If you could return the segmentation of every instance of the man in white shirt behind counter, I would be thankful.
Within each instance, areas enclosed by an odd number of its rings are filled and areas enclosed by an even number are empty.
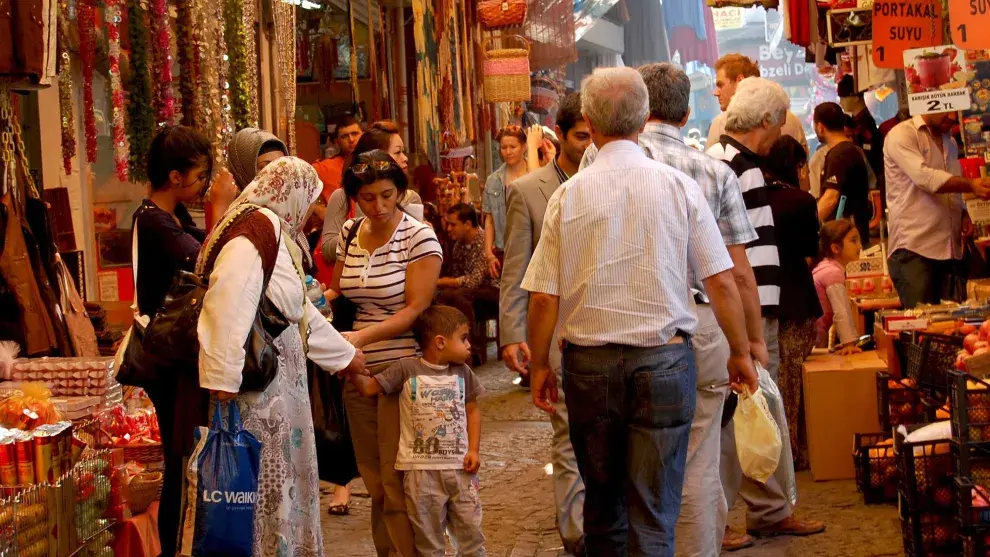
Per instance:
[[[549,365],[549,345],[559,318],[559,337],[564,343],[562,369],[571,436],[581,474],[586,484],[585,525],[587,555],[602,557],[625,555],[672,556],[674,551],[674,528],[679,512],[690,426],[694,408],[697,373],[690,339],[698,324],[690,290],[691,277],[702,279],[717,319],[730,343],[729,374],[734,387],[755,389],[757,384],[740,296],[730,271],[733,265],[700,187],[684,173],[649,158],[636,142],[649,114],[648,90],[640,73],[631,68],[600,68],[582,82],[582,111],[599,152],[595,162],[559,187],[549,201],[542,234],[521,286],[531,292],[528,332],[532,354],[531,383],[535,405],[552,413],[558,385]]]

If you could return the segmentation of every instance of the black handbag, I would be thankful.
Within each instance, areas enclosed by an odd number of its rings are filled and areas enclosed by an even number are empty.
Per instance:
[[[198,372],[199,342],[197,328],[204,298],[208,288],[209,269],[201,275],[181,270],[174,281],[162,305],[143,332],[143,339],[133,338],[129,344],[121,367],[122,371],[129,367],[132,361],[132,344],[141,344],[133,349],[135,357],[140,350],[145,358],[156,363],[154,370],[143,374],[146,381],[149,375],[159,375],[167,369],[178,370],[182,372]],[[274,268],[274,260],[271,268],[265,268],[261,298],[257,313],[245,343],[245,361],[242,375],[241,392],[264,391],[277,375],[278,367],[278,351],[273,342],[290,324],[265,294]],[[122,380],[118,373],[118,381],[128,384],[126,375]],[[132,335],[138,332],[136,326],[132,331]],[[138,369],[148,366],[138,364]]]
[[[328,373],[310,361],[307,361],[307,369],[310,401],[314,427],[319,479],[343,486],[358,476],[358,471],[354,449],[342,396],[343,386],[341,379],[335,374]]]
[[[342,294],[331,300],[332,323],[333,327],[339,332],[348,331],[353,331],[357,313],[357,305]],[[346,238],[344,254],[344,259],[336,262],[341,265],[345,265],[349,248],[356,236],[359,228],[364,219],[363,217],[355,220]]]

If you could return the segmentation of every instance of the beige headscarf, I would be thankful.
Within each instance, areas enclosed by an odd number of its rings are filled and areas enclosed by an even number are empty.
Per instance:
[[[257,174],[257,160],[262,147],[267,142],[277,142],[284,153],[288,154],[288,148],[278,137],[266,131],[255,128],[244,128],[235,133],[230,141],[228,152],[228,159],[230,168],[238,188],[242,190],[254,180]]]
[[[242,212],[252,207],[261,207],[269,209],[280,219],[283,237],[305,293],[305,273],[303,269],[303,261],[308,249],[305,237],[302,231],[309,208],[322,192],[322,183],[313,166],[300,159],[288,156],[274,161],[261,171],[256,177],[233,202],[211,234],[201,252],[197,272],[203,273],[202,267],[205,263],[205,254],[209,253],[216,239],[222,236],[222,231]],[[300,324],[304,344],[307,338],[308,324],[304,316]]]

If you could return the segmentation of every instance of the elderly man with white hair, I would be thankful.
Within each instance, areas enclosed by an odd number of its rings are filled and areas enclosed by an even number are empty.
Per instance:
[[[767,197],[760,159],[780,135],[790,102],[780,85],[762,78],[750,77],[740,82],[726,112],[725,132],[716,143],[709,147],[708,154],[727,163],[737,175],[750,220],[759,238],[747,244],[747,255],[757,280],[763,316],[764,337],[769,354],[768,371],[773,380],[777,380],[780,357],[778,338],[779,323],[776,316],[780,297],[779,262],[773,217]],[[793,509],[781,486],[785,471],[794,466],[792,461],[780,462],[774,476],[765,484],[743,477],[736,451],[733,426],[731,422],[722,429],[721,478],[728,506],[731,509],[739,495],[748,505],[747,530],[752,535],[761,536],[795,535],[802,536],[822,532],[826,526],[820,521],[800,520],[793,515]],[[722,549],[735,550],[752,545],[751,535],[735,533],[726,528]],[[726,405],[734,409],[734,403]]]
[[[679,512],[689,434],[694,409],[697,374],[691,339],[699,325],[691,295],[691,276],[702,280],[716,317],[730,345],[728,372],[736,388],[755,388],[756,378],[739,294],[731,272],[732,262],[701,189],[688,175],[649,158],[636,143],[649,114],[649,95],[641,74],[630,68],[598,69],[581,84],[582,111],[599,152],[595,162],[560,186],[549,201],[542,234],[522,285],[531,294],[528,324],[534,404],[551,413],[558,389],[549,362],[550,343],[559,320],[559,336],[563,343],[562,373],[572,440],[586,491],[584,523],[588,556],[673,556],[674,528]]]

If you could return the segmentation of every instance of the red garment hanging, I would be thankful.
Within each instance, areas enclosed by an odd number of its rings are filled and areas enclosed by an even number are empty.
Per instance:
[[[811,46],[811,24],[810,17],[811,1],[807,0],[787,0],[787,5],[789,20],[790,40],[793,44],[807,48]]]

